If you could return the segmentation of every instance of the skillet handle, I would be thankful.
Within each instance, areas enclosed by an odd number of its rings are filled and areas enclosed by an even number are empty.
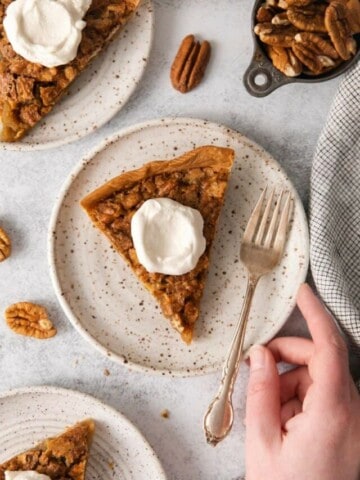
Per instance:
[[[256,44],[252,60],[243,77],[244,86],[251,95],[258,97],[263,97],[269,94],[279,87],[286,84],[293,82],[293,79],[287,77],[274,67],[269,59],[265,55],[258,45]]]

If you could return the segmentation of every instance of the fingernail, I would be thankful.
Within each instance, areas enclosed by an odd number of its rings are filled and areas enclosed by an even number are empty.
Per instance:
[[[250,360],[250,367],[251,371],[257,370],[265,367],[265,356],[263,347],[259,345],[256,345],[251,348],[249,352]]]

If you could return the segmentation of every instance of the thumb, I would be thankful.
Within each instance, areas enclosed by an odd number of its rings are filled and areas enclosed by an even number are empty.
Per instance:
[[[281,438],[281,420],[280,413],[281,409],[280,394],[280,385],[279,376],[274,358],[271,352],[265,347],[257,345],[250,349],[250,374],[247,393],[246,414],[246,437],[247,449],[253,447],[257,450],[260,445],[270,446],[280,442]]]

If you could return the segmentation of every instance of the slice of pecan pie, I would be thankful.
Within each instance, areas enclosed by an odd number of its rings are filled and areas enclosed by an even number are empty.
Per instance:
[[[93,0],[84,18],[86,26],[82,32],[82,39],[75,59],[65,65],[49,68],[28,61],[16,53],[7,39],[3,26],[3,20],[6,13],[6,8],[13,0],[0,0],[0,140],[7,142],[17,141],[49,112],[60,99],[71,83],[104,48],[120,29],[129,19],[139,5],[140,0]]]
[[[186,153],[178,158],[167,161],[153,161],[136,170],[127,172],[111,180],[84,198],[81,203],[95,225],[108,237],[112,244],[130,266],[139,279],[158,301],[164,314],[170,321],[186,343],[191,343],[194,325],[199,316],[200,301],[203,293],[206,275],[208,271],[210,250],[215,234],[216,226],[224,199],[229,175],[234,158],[234,153],[232,149],[213,146],[204,146]],[[182,275],[170,275],[158,273],[150,273],[139,263],[131,236],[131,217],[146,200],[165,197],[200,211],[204,221],[203,234],[206,240],[206,248],[194,269]]]
[[[88,419],[74,425],[58,436],[53,438],[49,438],[45,440],[38,445],[16,456],[0,465],[0,480],[5,480],[5,471],[32,471],[49,476],[53,480],[84,480],[89,453],[89,450],[95,427],[93,420]]]

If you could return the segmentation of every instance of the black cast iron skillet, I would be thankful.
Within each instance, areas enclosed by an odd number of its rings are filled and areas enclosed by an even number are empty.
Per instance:
[[[354,57],[344,62],[337,67],[324,74],[313,76],[302,74],[297,77],[288,77],[274,67],[267,55],[264,46],[258,37],[254,32],[254,27],[257,23],[256,18],[256,14],[259,7],[265,0],[256,0],[252,13],[251,21],[252,25],[252,33],[254,45],[254,53],[250,64],[244,74],[243,79],[244,84],[248,92],[252,95],[258,97],[262,97],[268,95],[276,89],[284,85],[291,83],[316,83],[328,80],[336,77],[342,74],[358,61],[360,57],[360,33],[354,37],[357,43],[357,52]]]

